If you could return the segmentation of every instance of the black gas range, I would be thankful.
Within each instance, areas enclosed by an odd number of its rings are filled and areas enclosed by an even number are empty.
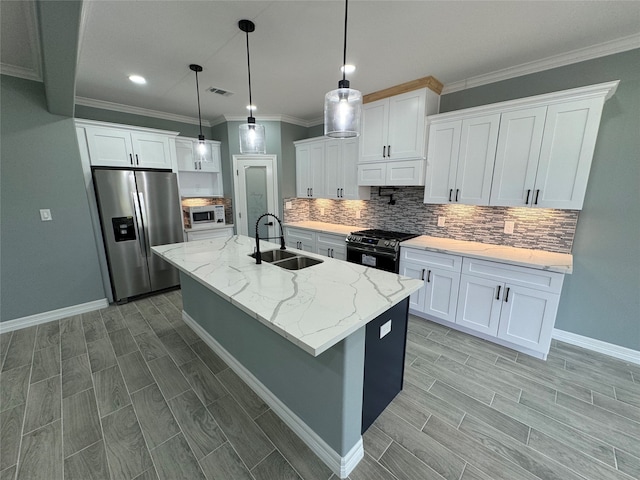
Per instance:
[[[399,273],[400,253],[400,242],[419,236],[419,234],[373,229],[352,232],[347,238],[347,261],[396,273]]]

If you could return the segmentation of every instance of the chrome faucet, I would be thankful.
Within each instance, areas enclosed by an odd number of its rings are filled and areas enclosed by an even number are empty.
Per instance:
[[[259,223],[261,219],[265,217],[270,216],[276,219],[279,224],[280,228],[280,237],[271,237],[261,238],[266,240],[279,238],[281,245],[280,250],[286,250],[283,229],[281,220],[275,215],[270,213],[265,213],[258,218],[256,222],[255,234],[256,244],[255,259],[256,257],[256,264],[262,264],[259,242],[261,239],[259,236]],[[270,222],[264,225],[272,225],[272,222]]]

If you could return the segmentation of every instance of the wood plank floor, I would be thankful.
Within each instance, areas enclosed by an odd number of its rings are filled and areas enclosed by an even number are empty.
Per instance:
[[[337,478],[296,436],[181,320],[182,299],[179,290],[122,305],[0,335],[0,480],[82,480],[275,479],[333,480]],[[640,367],[554,340],[547,363],[415,317],[410,317],[404,389],[364,435],[365,457],[351,474],[350,480],[456,480],[521,479],[596,480],[640,478]]]

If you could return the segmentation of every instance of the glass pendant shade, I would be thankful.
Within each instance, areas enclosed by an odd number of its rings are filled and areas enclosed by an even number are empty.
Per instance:
[[[265,154],[266,152],[265,130],[264,125],[256,124],[254,119],[250,116],[248,123],[239,125],[240,154]]]
[[[350,138],[359,136],[360,132],[360,122],[362,106],[362,95],[360,91],[349,88],[339,88],[329,92],[325,95],[324,112],[324,135],[335,138]]]
[[[205,141],[204,135],[199,135],[198,138],[197,152],[199,156],[202,160],[207,161],[206,155],[207,147]]]

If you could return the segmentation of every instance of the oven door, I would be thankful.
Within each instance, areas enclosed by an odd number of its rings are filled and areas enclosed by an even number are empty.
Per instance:
[[[349,262],[371,267],[395,273],[398,273],[399,267],[397,260],[397,255],[394,253],[383,252],[377,251],[373,248],[362,247],[360,246],[347,245],[347,261]]]

